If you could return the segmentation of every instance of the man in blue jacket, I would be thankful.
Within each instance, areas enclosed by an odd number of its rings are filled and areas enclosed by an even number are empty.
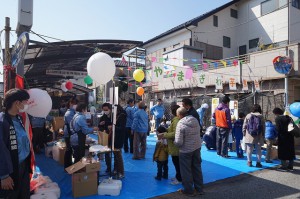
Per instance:
[[[132,133],[134,133],[134,137],[133,144],[134,145],[133,152],[133,157],[132,159],[136,160],[145,159],[146,147],[146,141],[148,129],[148,116],[145,110],[144,111],[145,104],[144,102],[140,102],[138,105],[139,110],[136,113],[135,111],[132,127]]]
[[[127,101],[127,105],[124,110],[126,111],[127,118],[126,123],[126,132],[124,142],[124,152],[127,153],[128,153],[128,148],[131,154],[132,152],[133,154],[133,135],[131,133],[131,126],[132,128],[133,119],[135,111],[136,111],[134,106],[135,102],[133,99],[130,99]],[[128,146],[128,139],[129,141],[129,148]]]
[[[156,130],[158,128],[164,115],[165,109],[164,107],[161,99],[158,99],[157,102],[157,104],[150,109],[150,112],[151,116],[154,115],[155,119]]]

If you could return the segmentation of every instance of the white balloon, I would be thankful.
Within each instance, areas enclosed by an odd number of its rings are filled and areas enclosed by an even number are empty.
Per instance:
[[[28,100],[28,104],[29,106],[27,111],[26,112],[31,115],[35,117],[40,117],[44,118],[48,115],[52,108],[52,100],[47,91],[35,88],[28,90],[29,96],[30,94],[30,99]]]
[[[90,103],[94,101],[94,97],[93,96],[89,96],[89,101]]]
[[[98,52],[90,57],[87,64],[87,71],[89,76],[96,82],[100,84],[105,84],[111,80],[115,74],[116,68],[114,61],[109,55],[104,53]]]
[[[66,85],[66,82],[65,82],[61,84],[61,90],[65,92],[69,91],[68,90],[65,85]]]

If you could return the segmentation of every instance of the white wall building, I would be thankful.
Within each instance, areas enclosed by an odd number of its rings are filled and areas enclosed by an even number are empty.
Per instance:
[[[275,79],[281,79],[285,76],[276,72],[273,67],[272,61],[274,57],[287,55],[292,58],[294,65],[294,72],[291,73],[293,80],[290,80],[291,87],[298,83],[299,73],[298,68],[299,64],[300,18],[300,0],[234,0],[201,16],[195,18],[143,43],[146,50],[147,58],[151,61],[155,56],[159,61],[159,58],[170,58],[163,62],[152,62],[152,68],[151,79],[156,85],[154,91],[158,92],[176,89],[188,88],[192,85],[197,88],[197,81],[195,81],[199,76],[199,72],[194,72],[192,79],[174,83],[174,78],[165,78],[165,73],[159,77],[154,74],[155,67],[159,67],[163,68],[165,64],[177,66],[175,72],[178,73],[179,68],[185,68],[194,64],[190,62],[175,62],[169,59],[198,59],[199,70],[203,69],[202,63],[203,59],[212,61],[241,59],[240,55],[247,55],[240,67],[233,67],[229,64],[226,68],[219,67],[215,69],[210,66],[210,70],[203,72],[209,77],[206,81],[206,86],[214,86],[215,81],[217,76],[222,75],[224,84],[228,83],[230,77],[235,77],[239,84],[244,78],[249,82],[256,80],[260,82]],[[298,86],[293,92],[299,92]],[[193,46],[192,50],[186,46]],[[291,97],[296,95],[290,93]]]

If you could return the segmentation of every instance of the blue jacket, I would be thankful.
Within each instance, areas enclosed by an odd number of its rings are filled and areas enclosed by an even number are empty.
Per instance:
[[[232,133],[235,138],[235,139],[242,140],[243,136],[243,132],[242,131],[244,120],[242,119],[238,119],[233,125],[232,129]]]
[[[130,127],[131,129],[132,125],[134,116],[134,114],[136,111],[137,110],[133,107],[128,106],[124,109],[126,112],[127,116],[126,123],[126,127]]]
[[[72,146],[74,146],[78,145],[78,135],[74,132],[78,132],[80,131],[84,134],[86,135],[92,133],[93,133],[93,128],[88,127],[86,120],[86,118],[84,114],[79,112],[78,113],[77,112],[71,121],[70,124],[70,128],[72,132],[72,134],[70,140]]]
[[[267,120],[265,124],[266,126],[265,135],[265,139],[269,139],[271,140],[277,138],[278,134],[278,133],[275,127],[272,122],[268,121]]]
[[[134,113],[134,117],[132,126],[132,130],[136,132],[143,133],[147,133],[148,131],[148,116],[145,110],[141,109],[138,110],[138,111]]]
[[[70,123],[76,113],[76,112],[73,108],[69,108],[71,109],[68,109],[64,116],[64,123],[65,121],[64,130],[64,137],[69,137],[68,128],[67,126],[71,124]]]
[[[30,121],[32,126],[32,128],[41,128],[45,127],[46,118],[45,120],[45,118],[37,117],[30,117]]]
[[[157,105],[153,106],[150,110],[150,114],[155,116],[155,118],[159,118],[159,119],[163,118],[163,117],[165,110],[164,106],[162,105]]]

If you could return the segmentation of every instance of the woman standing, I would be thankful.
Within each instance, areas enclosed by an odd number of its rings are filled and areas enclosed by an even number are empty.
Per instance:
[[[16,89],[12,89],[7,92],[5,96],[4,101],[5,112],[0,113],[0,161],[1,159],[0,168],[0,175],[1,181],[0,194],[0,198],[15,199],[21,198],[24,199],[30,199],[30,180],[29,173],[31,172],[30,165],[31,154],[30,151],[30,142],[29,137],[23,126],[21,117],[17,114],[20,112],[24,112],[28,108],[27,101],[29,98],[29,94],[24,90]]]
[[[74,163],[76,163],[80,161],[85,154],[85,147],[86,135],[92,133],[94,132],[92,131],[98,131],[98,127],[91,128],[87,125],[85,113],[87,112],[87,105],[83,103],[79,103],[76,108],[77,113],[74,116],[71,122],[70,121],[70,126],[72,133],[71,137],[70,138],[70,142],[74,152]]]
[[[244,121],[243,126],[243,135],[245,138],[245,143],[247,147],[246,151],[247,153],[247,161],[248,159],[247,165],[252,168],[252,154],[254,146],[255,146],[257,158],[256,167],[261,168],[262,168],[261,161],[261,155],[262,155],[261,151],[261,147],[264,143],[265,125],[265,121],[262,115],[262,111],[260,105],[256,104],[254,104],[252,110],[252,112],[247,115]]]
[[[64,160],[64,168],[66,168],[72,165],[73,164],[72,160],[72,156],[73,152],[70,142],[71,131],[70,128],[70,123],[76,113],[76,110],[78,101],[76,98],[72,98],[68,101],[67,105],[67,109],[68,108],[64,116],[64,137],[66,145],[66,150]]]
[[[181,106],[175,105],[174,104],[171,108],[171,111],[174,117],[171,121],[171,124],[166,133],[159,135],[158,136],[159,139],[164,138],[168,139],[167,140],[168,146],[168,152],[171,156],[172,157],[172,161],[176,171],[176,175],[174,179],[173,178],[171,184],[175,185],[180,184],[181,184],[182,180],[180,171],[179,160],[179,148],[176,146],[174,144],[175,135],[177,123],[178,123],[180,119],[176,116],[176,113],[177,109]]]
[[[278,157],[281,161],[281,167],[278,168],[278,170],[285,171],[289,170],[292,171],[294,162],[295,154],[294,140],[294,136],[288,132],[288,127],[289,123],[292,119],[288,116],[283,115],[283,110],[279,108],[275,108],[273,111],[276,117],[275,120],[276,125],[276,129],[278,133]],[[288,160],[288,165],[287,163]]]

